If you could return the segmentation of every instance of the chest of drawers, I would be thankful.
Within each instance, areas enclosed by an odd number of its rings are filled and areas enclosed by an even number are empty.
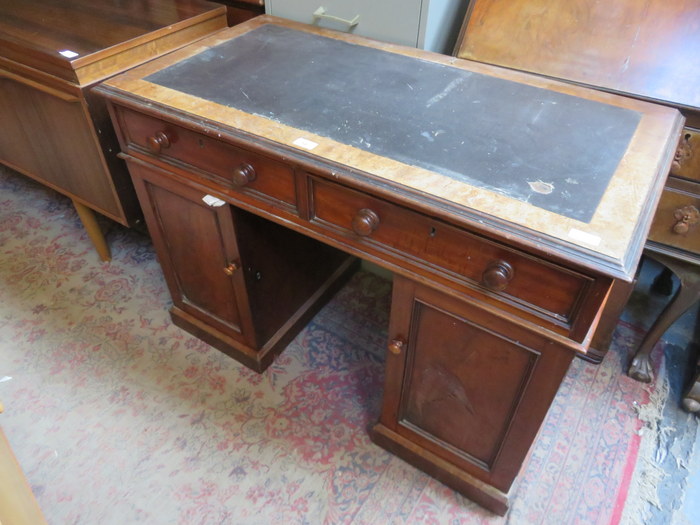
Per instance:
[[[700,211],[700,71],[700,13],[695,2],[647,0],[618,2],[614,10],[590,0],[562,1],[524,0],[477,0],[470,3],[455,54],[463,58],[530,72],[636,98],[658,102],[679,109],[686,121],[646,245],[646,255],[659,261],[679,277],[681,283],[676,294],[642,342],[630,368],[630,376],[649,382],[653,375],[648,355],[662,334],[679,316],[700,299],[698,268],[700,264]],[[690,388],[684,404],[696,411],[700,410],[700,374]],[[625,302],[623,298],[610,310],[608,326],[602,333],[611,331]],[[665,289],[671,288],[670,272],[665,272],[660,281]],[[604,351],[605,335],[598,340]]]
[[[173,298],[173,321],[256,370],[263,370],[308,314],[352,268],[348,254],[371,261],[394,273],[383,408],[372,434],[373,440],[499,514],[505,513],[514,480],[573,356],[585,353],[615,284],[632,280],[683,121],[675,110],[459,61],[449,57],[335,33],[271,17],[260,17],[103,83],[97,91],[106,98]],[[583,161],[574,173],[560,161],[574,156]],[[633,176],[639,190],[631,198],[625,187]],[[575,197],[566,187],[586,184]]]

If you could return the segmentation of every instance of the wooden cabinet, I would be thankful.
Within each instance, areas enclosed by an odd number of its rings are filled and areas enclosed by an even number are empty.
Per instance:
[[[171,315],[175,323],[257,371],[264,370],[333,292],[337,290],[354,268],[354,259],[328,246],[227,204],[185,178],[130,157],[129,167],[173,302]]]
[[[339,0],[266,0],[265,6],[267,14],[315,25],[319,27],[352,33],[384,41],[407,45],[441,53],[449,53],[453,45],[467,4],[458,0],[365,0],[350,2]]]
[[[90,90],[98,81],[201,38],[225,27],[225,9],[219,5],[198,0],[150,0],[143,2],[122,2],[111,0],[97,4],[83,0],[18,0],[0,3],[0,118],[3,128],[0,138],[0,162],[39,181],[71,198],[101,258],[108,261],[110,254],[93,211],[127,226],[140,219],[140,212],[128,173],[122,161],[117,158],[118,146],[103,99],[92,95]]]
[[[411,461],[455,465],[458,469],[444,468],[438,478],[498,512],[505,511],[507,493],[537,433],[539,426],[574,355],[545,337],[524,330],[516,325],[494,317],[480,307],[479,297],[461,301],[401,277],[394,279],[383,407],[380,419],[373,431],[374,440]],[[476,493],[471,488],[481,482],[500,490]]]
[[[344,35],[268,16],[259,17],[104,82],[97,90],[108,99],[123,153],[128,162],[173,298],[173,321],[259,371],[299,327],[310,305],[317,305],[351,267],[344,253],[364,258],[395,274],[383,410],[372,434],[375,441],[497,513],[505,514],[514,480],[573,356],[584,353],[616,286],[631,283],[682,124],[678,111],[415,50]],[[571,158],[581,158],[587,149],[591,157],[581,168],[594,167],[605,180],[600,195],[574,198],[565,190]],[[547,130],[536,141],[532,129]],[[534,169],[540,180],[522,173]],[[634,180],[636,193],[626,190]],[[513,129],[520,117],[523,129]]]

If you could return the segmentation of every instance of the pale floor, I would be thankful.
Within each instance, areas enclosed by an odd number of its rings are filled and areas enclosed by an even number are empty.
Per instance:
[[[660,475],[653,484],[656,494],[650,494],[644,519],[645,525],[700,525],[700,433],[698,429],[700,418],[696,415],[686,413],[680,407],[680,400],[687,385],[690,368],[688,360],[690,354],[700,343],[700,324],[698,320],[698,307],[694,306],[669,328],[662,338],[666,341],[663,375],[668,382],[669,392],[663,407],[663,416],[659,424],[659,436],[650,451],[646,450],[645,459],[659,468]],[[647,327],[668,301],[668,297],[660,296],[650,292],[650,284],[661,268],[652,261],[646,260],[642,268],[639,281],[622,318]]]

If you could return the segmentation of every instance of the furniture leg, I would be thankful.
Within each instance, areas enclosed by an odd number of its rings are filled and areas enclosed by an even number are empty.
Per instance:
[[[673,272],[666,267],[664,267],[655,278],[651,286],[651,291],[657,294],[661,295],[670,296],[672,292],[673,286],[672,278]]]
[[[94,211],[73,199],[73,204],[87,233],[95,248],[101,260],[107,262],[111,260],[111,255],[109,247],[107,244],[102,231],[98,223]]]
[[[647,333],[639,347],[633,359],[628,372],[629,376],[639,381],[648,382],[652,380],[653,374],[649,358],[651,351],[660,337],[680,316],[696,303],[700,296],[700,273],[695,265],[676,260],[660,254],[646,254],[667,267],[680,279],[679,289]]]
[[[693,372],[693,378],[682,400],[682,405],[685,410],[689,412],[700,412],[700,351],[695,360],[695,368]]]

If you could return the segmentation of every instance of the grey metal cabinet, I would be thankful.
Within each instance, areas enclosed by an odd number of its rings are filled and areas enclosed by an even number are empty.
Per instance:
[[[266,0],[266,13],[300,22],[312,24],[325,28],[343,31],[384,41],[401,44],[442,53],[450,54],[466,10],[468,2],[463,0],[355,0],[351,2],[344,0]]]

